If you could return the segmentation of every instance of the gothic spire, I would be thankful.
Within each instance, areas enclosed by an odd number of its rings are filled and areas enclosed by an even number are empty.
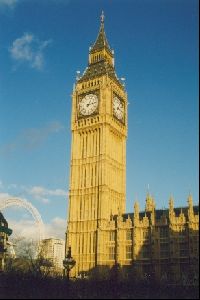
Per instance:
[[[105,32],[104,27],[104,22],[105,18],[103,10],[100,18],[101,22],[100,27],[100,29],[96,40],[94,44],[91,48],[90,53],[92,53],[102,49],[105,48],[110,52],[111,55],[112,53],[112,52],[108,43]]]
[[[90,47],[88,65],[83,74],[78,80],[79,83],[95,78],[105,75],[107,75],[111,78],[115,80],[120,87],[124,90],[124,87],[122,83],[118,78],[115,71],[114,62],[114,52],[110,47],[107,40],[104,28],[104,23],[105,17],[103,12],[102,12],[100,20],[100,29],[96,40],[92,47]]]

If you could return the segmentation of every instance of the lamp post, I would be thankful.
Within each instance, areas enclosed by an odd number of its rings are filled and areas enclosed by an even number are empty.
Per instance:
[[[71,247],[69,247],[68,252],[64,260],[63,259],[64,272],[64,276],[65,276],[67,272],[67,278],[69,281],[69,276],[71,269],[75,266],[76,262],[71,255]]]

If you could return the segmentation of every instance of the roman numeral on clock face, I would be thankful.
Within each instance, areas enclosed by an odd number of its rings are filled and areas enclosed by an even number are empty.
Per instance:
[[[98,99],[97,95],[93,94],[89,94],[84,97],[83,97],[79,103],[79,111],[81,115],[86,116],[90,115],[95,112],[98,106]]]

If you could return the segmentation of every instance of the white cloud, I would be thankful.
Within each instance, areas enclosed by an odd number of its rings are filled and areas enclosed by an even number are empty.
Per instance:
[[[17,0],[0,0],[0,6],[14,7],[14,5],[19,1]]]
[[[24,131],[21,137],[24,141],[24,146],[29,149],[35,148],[35,147],[39,145],[45,140],[49,137],[49,135],[53,133],[57,133],[63,129],[64,128],[62,124],[59,122],[55,121],[48,124],[44,127],[40,128],[31,128]]]
[[[17,184],[12,184],[14,183],[10,184],[9,184],[7,188],[10,189],[16,189],[17,188]]]
[[[25,197],[24,199],[26,200],[25,198],[31,198],[32,200],[36,200],[44,204],[49,204],[51,201],[52,197],[61,197],[66,199],[68,194],[67,190],[59,189],[48,189],[42,186],[28,186],[13,184],[9,184],[6,190],[9,190],[9,193],[5,192],[0,192],[0,200],[17,197],[18,198]],[[13,194],[11,196],[10,192],[11,193]],[[4,189],[6,188],[5,186]]]
[[[4,188],[3,187],[3,183],[0,179],[0,189]]]
[[[67,228],[66,224],[67,224],[66,220],[58,217],[54,218],[49,224],[45,224],[45,234],[46,238],[47,238],[51,237],[64,239],[65,238],[66,226]]]
[[[25,188],[25,190],[28,194],[32,195],[35,199],[39,200],[43,203],[46,204],[50,202],[49,198],[46,197],[51,197],[55,196],[60,197],[65,197],[67,196],[67,192],[66,191],[61,189],[57,189],[51,190],[52,189],[47,189],[41,186],[34,186],[30,188]]]
[[[38,230],[36,225],[35,224],[34,220],[27,219],[17,220],[18,221],[10,219],[7,218],[7,219],[9,226],[13,231],[11,238],[22,237],[24,237],[28,239],[37,239],[39,231]]]
[[[15,213],[11,214],[11,219],[7,218],[9,226],[13,231],[13,237],[17,237],[17,236],[29,238],[34,239],[38,239],[39,229],[36,225],[35,221],[30,214],[23,212],[22,215],[20,211],[21,218],[13,219],[16,218]],[[39,186],[35,186],[30,188],[23,186],[19,187],[24,190],[27,194],[31,194],[33,197],[37,198],[45,204],[45,198],[48,204],[49,200],[46,196],[66,196],[66,191],[59,189],[47,189],[43,187]],[[49,223],[44,224],[45,238],[53,237],[60,238],[64,239],[65,235],[66,227],[66,220],[61,218],[57,216],[57,217],[53,218]],[[10,198],[14,198],[14,196],[6,192],[2,192],[0,195],[0,202],[6,199]],[[10,208],[15,212],[17,210],[19,211],[23,208],[14,206]],[[20,196],[16,198],[22,199]],[[24,197],[23,200],[28,201]]]
[[[3,211],[4,210],[4,206],[2,208],[2,203],[4,204],[4,201],[8,199],[15,198],[14,196],[8,193],[4,192],[0,193],[0,208],[1,210],[1,206]],[[21,207],[17,206],[13,206],[12,209],[14,211],[18,211],[22,209]],[[28,201],[26,199],[22,199],[24,200]]]
[[[23,207],[15,205],[14,206],[10,206],[10,216],[12,217],[7,216],[6,218],[8,222],[9,226],[13,231],[13,233],[12,237],[15,238],[19,236],[34,239],[38,239],[39,232],[38,222],[34,222],[36,221],[29,210],[29,214],[26,213],[26,218],[24,218],[24,210],[27,212],[24,207]],[[14,198],[13,196],[7,193],[0,193],[0,208],[4,200],[5,200],[9,198]],[[58,226],[57,227],[55,226],[57,223],[53,224],[54,222],[52,223],[52,227],[50,223],[47,226],[49,234],[53,229],[55,227],[55,231]],[[18,215],[16,219],[16,216],[15,211],[21,212],[20,213],[21,217],[20,219]],[[19,199],[29,202],[24,198],[16,197]],[[46,227],[44,223],[44,232]],[[38,213],[40,216],[39,212]]]
[[[43,187],[39,186],[36,186],[32,187],[29,191],[29,193],[35,196],[44,196],[48,195],[53,196],[66,196],[66,191],[61,189],[57,189],[53,190],[47,189]]]
[[[13,60],[19,63],[27,63],[30,67],[38,70],[42,70],[44,66],[44,49],[52,42],[51,40],[41,41],[31,33],[23,33],[25,34],[21,37],[14,40],[11,47],[10,46],[9,51]]]
[[[31,239],[35,240],[38,238],[39,230],[35,223],[35,221],[31,219],[23,219],[19,221],[8,219],[8,222],[9,226],[13,231],[11,238],[14,239],[17,237],[24,237],[27,239]],[[44,224],[45,234],[45,238],[53,238],[51,237],[65,239],[66,225],[66,220],[58,217],[57,217],[53,219],[48,223]]]
[[[26,3],[29,1],[25,0],[0,0],[0,6],[6,6],[12,8],[18,3],[20,2],[24,2]],[[49,4],[50,1],[53,2],[55,2],[55,4],[59,4],[68,5],[70,2],[70,0],[47,0],[43,0],[44,3]],[[39,0],[38,2],[40,2]]]
[[[13,141],[9,143],[4,145],[0,145],[0,154],[8,155],[18,149],[32,150],[36,148],[46,141],[51,134],[57,133],[64,129],[64,126],[58,121],[54,121],[49,123],[45,126],[40,128],[30,128],[24,131],[17,136]]]
[[[0,193],[0,200],[4,200],[8,198],[9,198],[13,197],[9,194],[7,193]]]
[[[18,212],[24,210],[24,207],[23,207],[16,205],[5,207],[4,206],[4,201],[8,200],[9,199],[16,198],[24,201],[31,202],[26,199],[21,197],[17,197],[9,193],[4,192],[0,193],[0,210],[5,211],[3,210],[9,207],[14,212]]]

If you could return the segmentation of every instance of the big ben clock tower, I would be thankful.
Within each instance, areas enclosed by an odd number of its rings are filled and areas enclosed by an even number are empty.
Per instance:
[[[126,182],[126,148],[127,126],[127,96],[123,85],[117,77],[114,65],[114,51],[111,50],[105,35],[104,26],[104,16],[102,12],[100,29],[96,41],[89,51],[89,60],[88,65],[83,74],[77,81],[72,96],[72,112],[71,125],[72,135],[70,177],[69,200],[69,210],[66,245],[66,250],[71,247],[72,254],[76,261],[76,265],[72,271],[76,277],[81,272],[89,271],[96,266],[103,264],[100,237],[99,239],[101,224],[110,218],[110,216],[125,212]]]

